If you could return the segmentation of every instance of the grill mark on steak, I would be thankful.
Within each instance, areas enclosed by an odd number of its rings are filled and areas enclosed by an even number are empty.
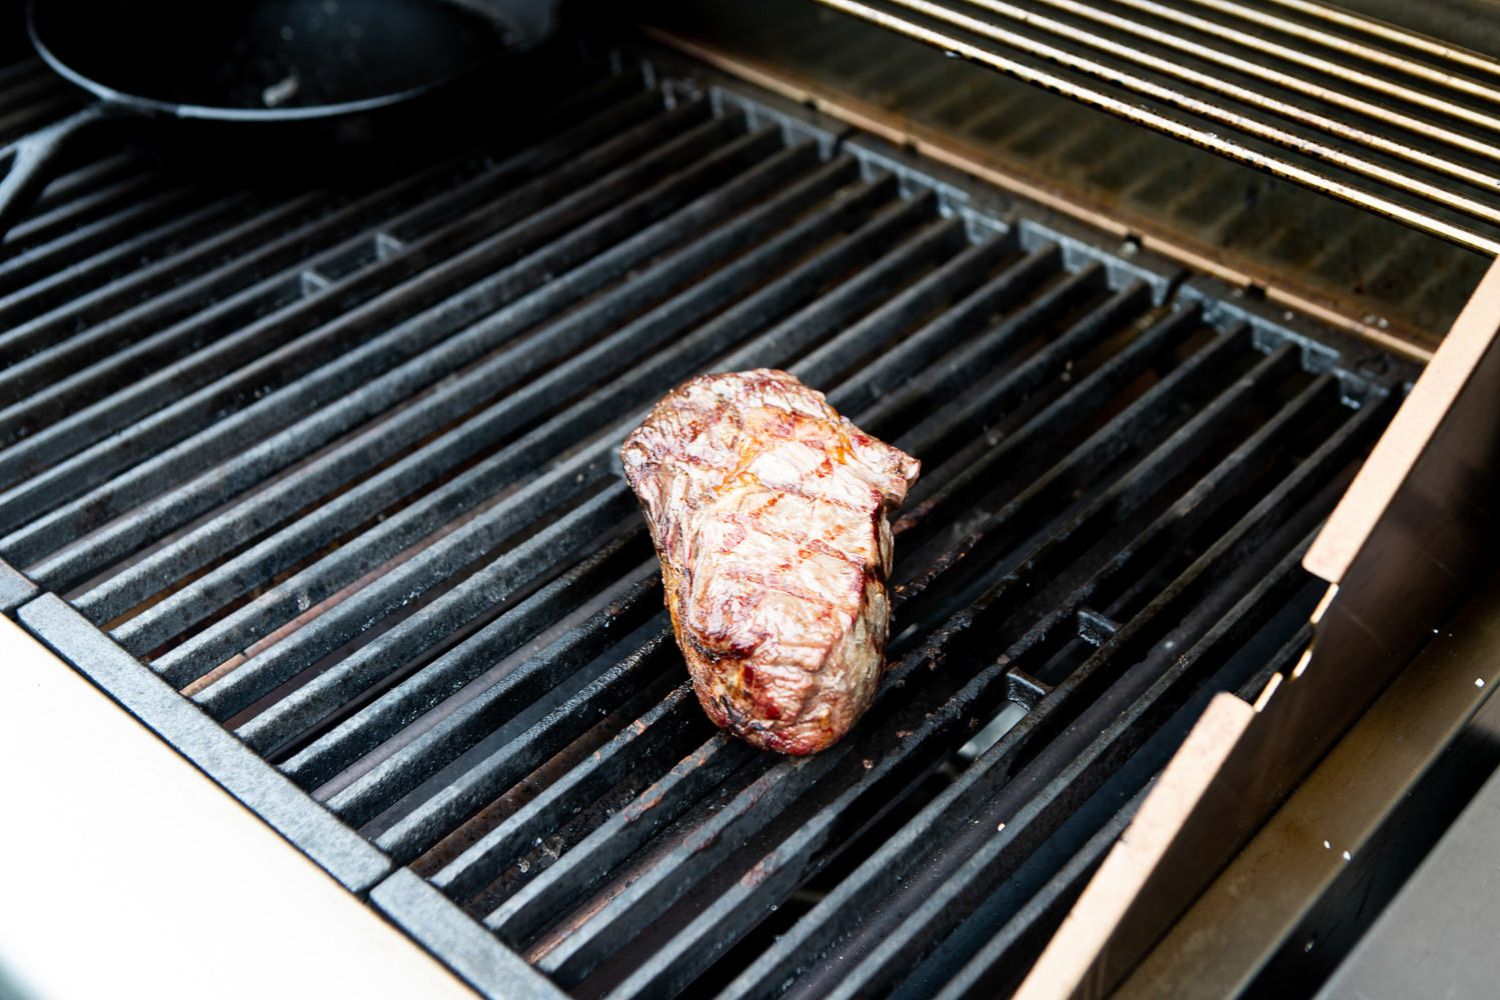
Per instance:
[[[763,369],[693,378],[665,396],[620,451],[626,477],[642,503],[663,569],[667,606],[700,703],[713,722],[758,746],[793,754],[813,753],[841,739],[871,702],[880,677],[889,625],[888,579],[892,541],[887,517],[904,499],[921,466],[916,460],[864,433],[829,407],[823,395],[784,372]]]

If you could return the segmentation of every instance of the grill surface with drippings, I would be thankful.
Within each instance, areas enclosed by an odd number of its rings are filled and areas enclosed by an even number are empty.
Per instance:
[[[1022,973],[1209,691],[1247,689],[1301,651],[1315,587],[1297,559],[1395,403],[1336,355],[1136,265],[1018,219],[1004,224],[964,206],[952,190],[888,174],[879,159],[721,91],[646,86],[625,75],[575,82],[569,99],[491,148],[361,192],[251,195],[174,187],[132,161],[101,161],[67,176],[0,248],[0,557],[82,614],[378,848],[425,879],[562,987],[583,996],[662,996],[690,987],[740,995],[990,994]],[[897,525],[890,669],[872,709],[846,741],[814,758],[782,760],[717,733],[698,710],[670,633],[646,532],[615,462],[620,439],[666,389],[696,372],[786,367],[858,425],[922,459],[925,471]],[[995,717],[1012,728],[970,742]],[[101,195],[131,189],[130,208]]]

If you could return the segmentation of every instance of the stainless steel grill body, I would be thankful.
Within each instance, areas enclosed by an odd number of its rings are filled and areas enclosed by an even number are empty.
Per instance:
[[[16,617],[341,879],[489,993],[649,996],[720,988],[730,995],[987,994],[1020,976],[1211,692],[1255,689],[1305,648],[1307,611],[1320,592],[1298,557],[1398,400],[1409,370],[1369,347],[1226,300],[1226,290],[1143,254],[1120,255],[895,150],[743,89],[653,65],[569,77],[563,99],[482,152],[356,192],[248,193],[185,186],[121,158],[70,175],[2,248],[0,556],[9,564],[1,593]],[[759,753],[714,731],[696,707],[668,630],[649,544],[613,457],[620,438],[663,391],[692,373],[786,366],[862,426],[922,458],[927,470],[898,525],[891,669],[875,706],[849,740],[799,761]]]

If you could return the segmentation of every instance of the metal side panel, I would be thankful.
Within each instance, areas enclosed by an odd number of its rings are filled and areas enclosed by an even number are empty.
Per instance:
[[[1332,584],[1312,616],[1316,640],[1291,672],[1274,674],[1253,708],[1230,694],[1217,697],[1037,963],[1020,996],[1103,996],[1126,974],[1311,767],[1371,703],[1473,586],[1493,537],[1492,499],[1500,437],[1500,349],[1495,346],[1500,295],[1500,264],[1495,264],[1483,281],[1311,548],[1304,565]]]
[[[22,607],[17,616],[26,628],[279,832],[351,891],[363,894],[391,869],[391,862],[356,833],[339,823],[333,816],[92,625],[58,596],[47,594]]]
[[[6,822],[0,825],[0,849],[8,860],[0,918],[0,994],[8,998],[149,996],[163,1000],[258,1000],[267,996],[360,997],[364,1000],[459,1000],[473,993],[367,905],[346,891],[16,624],[0,618],[0,786],[6,790]]]
[[[1494,948],[1494,928],[1500,912],[1500,870],[1494,863],[1494,847],[1500,835],[1500,776],[1491,777],[1318,996],[1322,998],[1355,997],[1373,1000],[1434,994],[1440,986],[1446,996],[1492,996],[1500,976],[1500,952]]]
[[[1480,593],[1461,608],[1299,786],[1119,988],[1119,1000],[1137,1000],[1192,992],[1205,996],[1261,995],[1294,985],[1301,994],[1323,982],[1379,915],[1386,902],[1500,763],[1500,700],[1492,696],[1500,682],[1500,576],[1492,576]]]

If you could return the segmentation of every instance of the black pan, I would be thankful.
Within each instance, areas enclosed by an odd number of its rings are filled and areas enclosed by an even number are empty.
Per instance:
[[[32,0],[27,10],[31,43],[53,70],[97,98],[83,110],[0,150],[0,168],[9,167],[0,184],[0,237],[51,177],[62,156],[82,139],[115,122],[165,135],[178,144],[221,155],[221,162],[279,160],[294,167],[317,167],[335,152],[408,138],[422,125],[431,126],[456,89],[540,42],[551,29],[554,0]]]

